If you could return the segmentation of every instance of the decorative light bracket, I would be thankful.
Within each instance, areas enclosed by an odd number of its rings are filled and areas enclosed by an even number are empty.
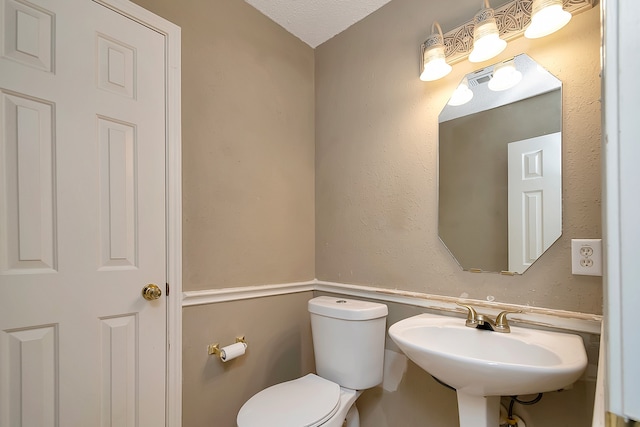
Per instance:
[[[526,28],[531,20],[532,6],[533,0],[513,0],[498,8],[494,9],[495,17],[501,38],[507,41],[523,35]],[[464,24],[444,34],[445,57],[448,64],[454,64],[463,60],[468,57],[473,48],[474,32],[474,21],[472,19]],[[598,0],[563,0],[563,8],[574,15],[590,9],[594,7]],[[424,45],[420,49],[424,49]]]

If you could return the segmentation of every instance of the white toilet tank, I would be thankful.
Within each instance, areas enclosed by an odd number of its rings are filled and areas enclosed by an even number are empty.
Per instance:
[[[388,308],[385,304],[325,296],[312,298],[308,303],[308,309],[310,313],[316,368],[317,374],[344,387],[355,390],[362,390],[376,386],[382,382],[383,374],[384,348]]]

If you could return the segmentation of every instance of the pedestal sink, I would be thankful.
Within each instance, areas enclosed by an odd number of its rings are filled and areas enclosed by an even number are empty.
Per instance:
[[[497,427],[499,423],[499,396],[523,395],[558,390],[571,384],[580,377],[587,365],[587,358],[582,338],[573,334],[550,332],[512,326],[510,334],[466,327],[464,319],[430,314],[422,314],[399,321],[389,328],[389,334],[406,356],[434,377],[456,389],[459,413],[460,427]]]

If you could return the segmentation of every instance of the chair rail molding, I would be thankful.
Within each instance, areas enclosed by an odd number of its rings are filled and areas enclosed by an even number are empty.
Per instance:
[[[530,306],[468,299],[377,287],[330,282],[315,279],[310,281],[279,284],[271,284],[255,286],[225,288],[183,292],[182,306],[186,307],[235,301],[253,298],[258,298],[312,291],[322,293],[329,293],[384,302],[395,303],[420,307],[447,315],[461,315],[464,311],[455,303],[464,302],[481,308],[488,314],[495,315],[504,310],[522,310],[522,312],[511,317],[514,324],[556,329],[589,334],[600,335],[602,315],[584,313]]]

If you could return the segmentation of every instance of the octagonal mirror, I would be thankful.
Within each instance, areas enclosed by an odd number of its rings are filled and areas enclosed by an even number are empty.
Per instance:
[[[523,273],[562,235],[562,82],[525,54],[521,55],[468,74],[463,80],[439,116],[438,185],[438,227],[439,237],[463,269],[475,272],[496,272]]]

